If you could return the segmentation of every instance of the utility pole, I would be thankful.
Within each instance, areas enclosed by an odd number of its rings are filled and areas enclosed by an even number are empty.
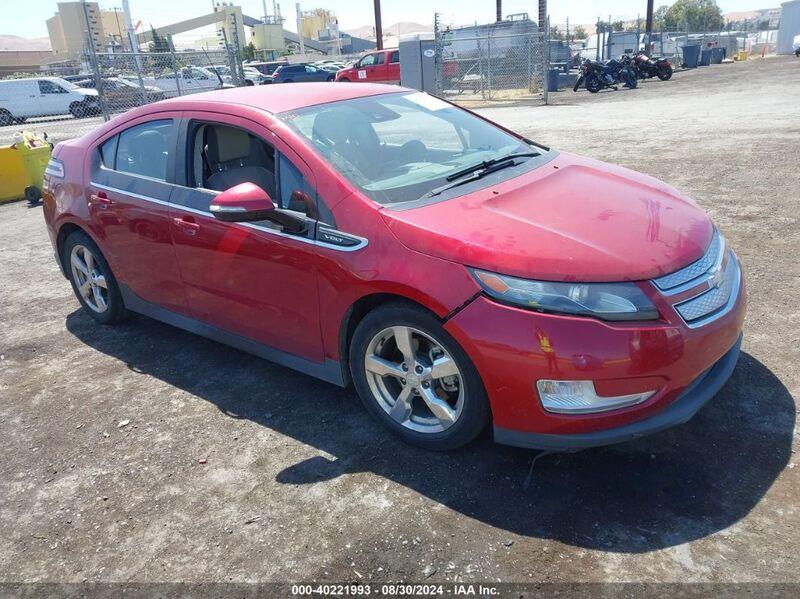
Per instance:
[[[647,9],[645,31],[646,44],[645,51],[647,56],[650,56],[651,52],[650,47],[653,28],[653,22],[654,0],[648,0],[647,5]]]
[[[545,28],[547,24],[547,0],[539,0],[538,5],[539,11],[538,20],[540,31],[548,33]]]
[[[502,0],[496,0],[496,21],[501,23],[502,19]]]
[[[375,25],[376,43],[376,47],[379,51],[383,49],[382,29],[381,15],[381,11],[380,0],[374,0]]]
[[[298,36],[300,47],[301,54],[305,55],[305,50],[304,37],[302,32],[301,21],[301,13],[300,4],[298,1],[296,4],[296,24],[298,32]]]

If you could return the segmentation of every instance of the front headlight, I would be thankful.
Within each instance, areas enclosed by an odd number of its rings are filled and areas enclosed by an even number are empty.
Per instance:
[[[499,301],[542,312],[587,316],[612,321],[653,320],[658,318],[658,310],[635,283],[567,283],[527,280],[470,268],[471,274],[486,293]]]

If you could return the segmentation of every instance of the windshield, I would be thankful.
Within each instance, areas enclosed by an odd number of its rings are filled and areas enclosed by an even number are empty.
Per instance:
[[[513,153],[529,151],[530,147],[514,136],[471,114],[425,93],[413,92],[381,95],[312,106],[278,115],[291,127],[309,141],[314,148],[344,176],[370,198],[382,205],[414,201],[447,182],[447,177],[468,167]]]
[[[67,90],[76,90],[80,89],[78,85],[66,80],[59,78],[54,80],[57,84]]]

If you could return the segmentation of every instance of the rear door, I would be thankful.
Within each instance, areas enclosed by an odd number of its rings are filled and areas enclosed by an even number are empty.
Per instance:
[[[171,200],[172,232],[182,279],[193,316],[203,322],[290,354],[317,362],[323,361],[316,276],[317,268],[314,205],[308,210],[307,231],[296,235],[283,232],[277,225],[264,221],[253,223],[227,223],[216,219],[209,211],[210,203],[219,192],[205,188],[204,174],[216,170],[204,160],[219,152],[209,151],[203,127],[229,127],[252,135],[250,156],[266,156],[257,164],[274,172],[276,180],[273,201],[281,207],[303,209],[300,193],[309,203],[314,201],[313,174],[292,150],[263,125],[232,115],[198,111],[185,114],[179,145],[182,149],[178,171],[183,180]],[[230,173],[236,170],[238,158],[227,162],[223,168]],[[245,182],[231,177],[230,185]],[[242,160],[253,164],[252,157]]]
[[[176,112],[148,116],[128,122],[100,140],[91,153],[89,166],[90,174],[88,205],[91,220],[119,282],[140,300],[180,313],[186,313],[186,303],[172,243],[169,202],[174,186],[174,166],[177,125],[180,113]]]

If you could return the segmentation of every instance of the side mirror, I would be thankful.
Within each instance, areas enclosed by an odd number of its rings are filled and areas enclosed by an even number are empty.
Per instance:
[[[256,184],[249,182],[245,182],[232,187],[218,195],[210,204],[210,211],[218,220],[229,222],[245,222],[267,220],[280,225],[287,232],[297,234],[302,233],[306,228],[305,219],[289,211],[278,209],[274,204],[268,193]]]
[[[210,204],[210,211],[218,220],[229,222],[245,222],[269,219],[276,209],[268,193],[258,186],[249,182],[245,182],[228,189],[217,196]]]

